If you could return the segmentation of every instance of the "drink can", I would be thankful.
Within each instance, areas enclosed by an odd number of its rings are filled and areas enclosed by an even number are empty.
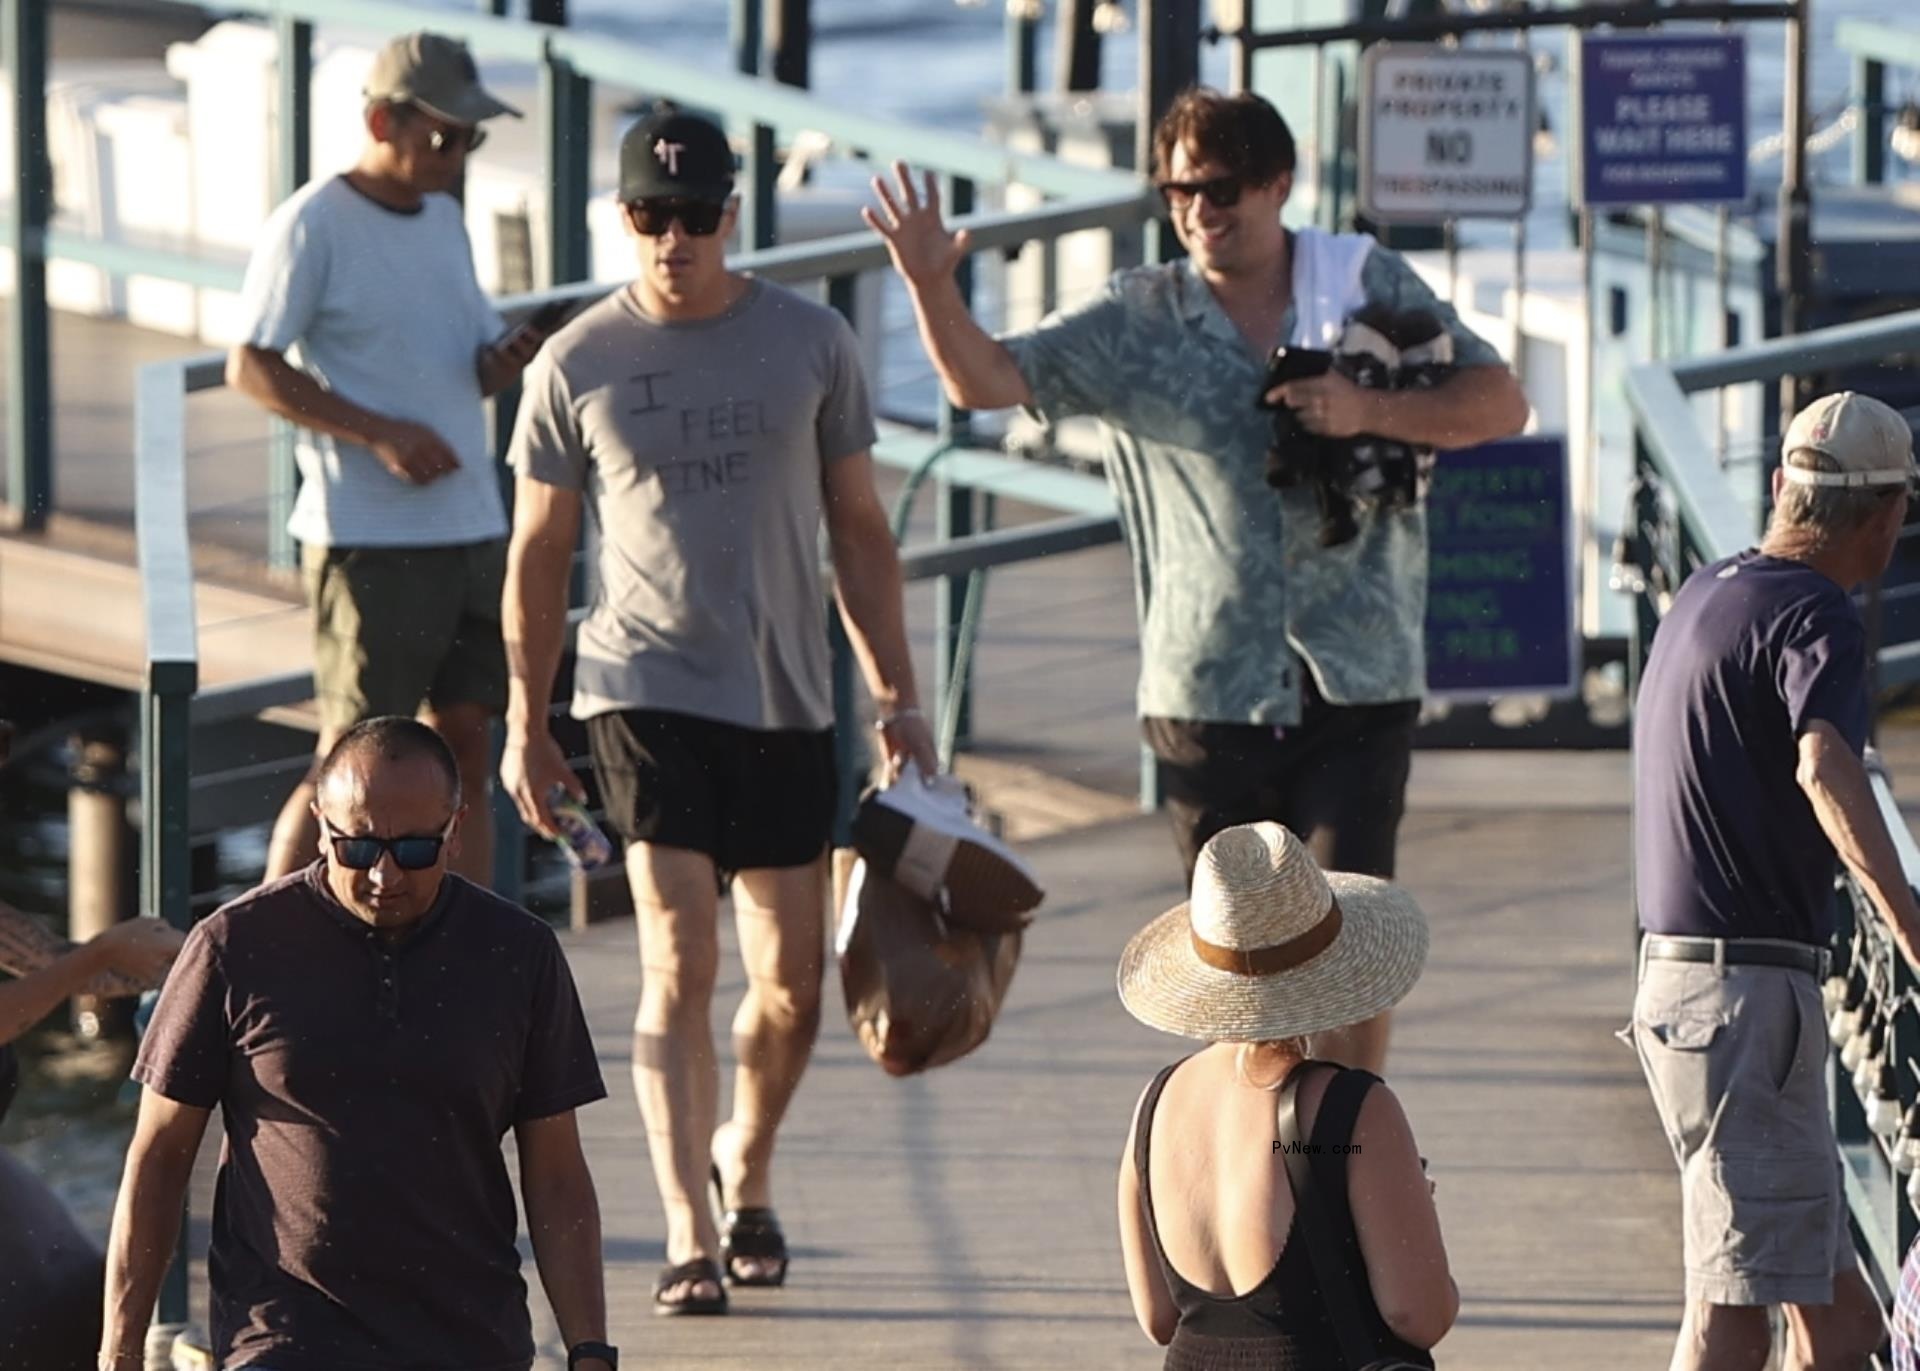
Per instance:
[[[584,805],[562,786],[555,785],[549,794],[549,807],[558,830],[557,841],[575,866],[583,870],[589,870],[608,864],[613,858],[613,846],[592,819]]]

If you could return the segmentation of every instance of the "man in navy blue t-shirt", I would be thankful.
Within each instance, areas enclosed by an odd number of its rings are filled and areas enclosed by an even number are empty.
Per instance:
[[[1636,899],[1645,936],[1631,1034],[1681,1171],[1687,1307],[1672,1370],[1759,1371],[1770,1353],[1769,1305],[1784,1305],[1799,1365],[1861,1367],[1882,1339],[1881,1309],[1853,1261],[1825,1082],[1826,1037],[1820,987],[1834,917],[1836,854],[1859,880],[1909,958],[1920,943],[1920,915],[1873,797],[1862,759],[1869,721],[1864,631],[1849,590],[1885,571],[1905,516],[1913,468],[1911,431],[1897,413],[1873,399],[1846,392],[1817,401],[1793,420],[1774,482],[1775,513],[1762,546],[1698,570],[1680,590],[1659,628],[1638,696],[1634,738]]]

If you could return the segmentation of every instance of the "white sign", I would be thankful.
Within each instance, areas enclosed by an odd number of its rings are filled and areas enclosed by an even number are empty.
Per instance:
[[[1524,217],[1530,206],[1535,118],[1533,61],[1518,50],[1457,49],[1418,45],[1375,44],[1366,51],[1362,63],[1360,185],[1361,211],[1378,221]]]

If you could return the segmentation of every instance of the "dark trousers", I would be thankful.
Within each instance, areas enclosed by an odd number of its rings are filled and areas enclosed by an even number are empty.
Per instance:
[[[1403,814],[1418,701],[1349,706],[1330,704],[1309,692],[1300,725],[1285,727],[1147,717],[1142,721],[1145,741],[1159,762],[1166,805],[1189,881],[1204,842],[1226,827],[1263,820],[1280,822],[1302,840],[1323,869],[1391,878],[1394,871],[1398,827]]]

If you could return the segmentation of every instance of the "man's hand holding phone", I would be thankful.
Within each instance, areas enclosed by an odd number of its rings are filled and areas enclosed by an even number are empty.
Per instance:
[[[545,343],[575,309],[576,301],[553,301],[536,309],[525,319],[483,350],[480,365],[482,385],[485,393],[492,394],[513,383]]]

